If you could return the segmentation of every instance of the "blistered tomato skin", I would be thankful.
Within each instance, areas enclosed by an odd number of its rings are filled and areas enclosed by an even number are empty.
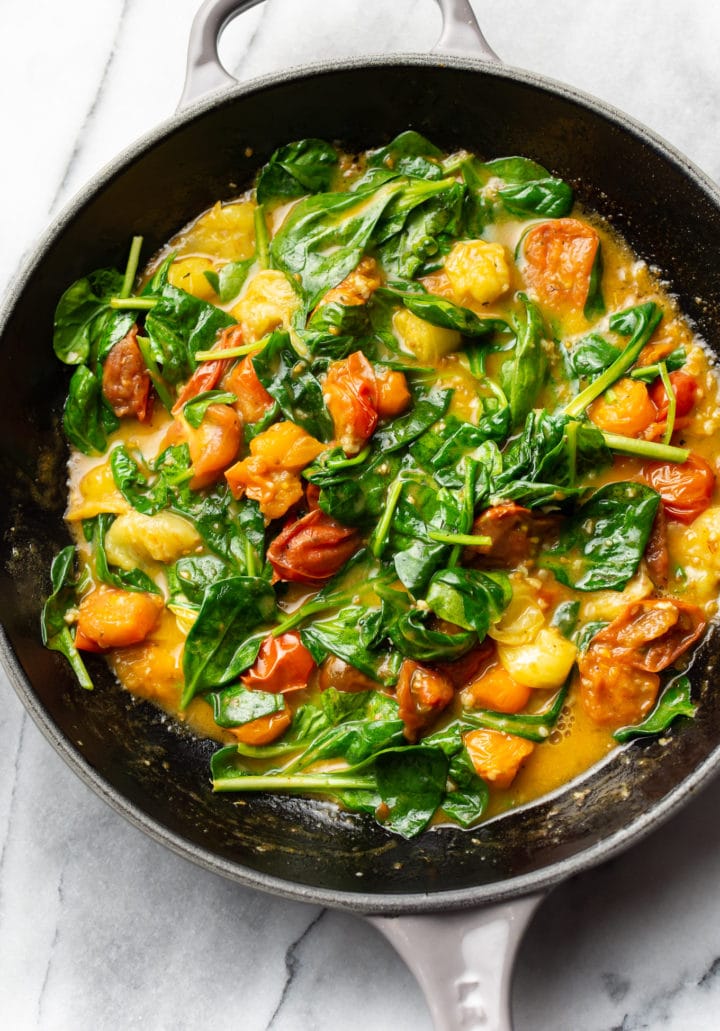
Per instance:
[[[137,343],[138,327],[134,326],[126,336],[115,344],[105,360],[103,367],[102,382],[103,392],[116,416],[121,418],[134,416],[141,423],[150,419],[152,412],[151,380]]]
[[[345,360],[334,362],[330,365],[323,387],[323,397],[333,420],[336,439],[347,455],[354,455],[360,450],[375,430],[378,420],[378,394],[375,374],[367,358],[360,352],[354,352]]]
[[[561,311],[566,306],[577,311],[582,310],[589,293],[591,273],[599,245],[599,236],[592,227],[574,218],[561,218],[535,226],[525,235],[523,248],[525,280],[540,302],[555,311]]]
[[[303,645],[297,632],[289,632],[276,636],[269,635],[263,642],[256,661],[241,677],[243,684],[249,689],[277,693],[285,693],[306,688],[315,663],[311,655]]]
[[[268,560],[273,567],[274,579],[311,584],[323,583],[337,572],[360,546],[359,536],[355,530],[342,525],[317,508],[285,527],[274,540],[268,550]]]
[[[429,726],[435,719],[450,703],[454,696],[454,689],[449,679],[443,675],[406,658],[402,664],[396,690],[400,718],[405,724],[404,734],[408,741],[413,742],[417,739],[419,732]]]
[[[707,460],[692,452],[685,463],[667,463],[655,462],[645,463],[641,470],[641,478],[660,494],[666,515],[670,519],[689,525],[710,506],[716,482],[716,473]]]

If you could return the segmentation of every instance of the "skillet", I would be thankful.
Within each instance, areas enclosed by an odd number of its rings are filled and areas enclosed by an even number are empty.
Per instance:
[[[581,812],[569,791],[470,835],[451,831],[434,832],[410,846],[314,802],[259,800],[240,814],[207,793],[206,746],[171,735],[156,713],[129,704],[105,676],[96,695],[80,697],[59,663],[36,644],[37,613],[46,585],[48,557],[65,542],[61,522],[62,499],[51,489],[62,482],[63,449],[54,435],[64,387],[61,374],[48,363],[49,341],[35,327],[50,324],[54,301],[69,280],[93,265],[120,261],[129,234],[151,228],[151,247],[217,196],[228,195],[229,179],[244,182],[277,144],[296,135],[325,135],[364,147],[410,123],[449,149],[462,142],[491,156],[516,151],[530,154],[568,178],[592,181],[597,192],[580,187],[580,196],[616,217],[636,249],[669,270],[683,306],[711,342],[719,289],[711,258],[717,249],[718,219],[716,192],[694,170],[649,135],[570,91],[540,84],[535,77],[486,67],[471,59],[446,59],[441,69],[435,59],[415,57],[343,63],[234,90],[224,98],[200,104],[131,153],[70,210],[40,248],[11,302],[3,342],[12,364],[2,390],[0,436],[5,482],[13,485],[4,523],[2,611],[13,678],[31,711],[67,759],[126,815],[185,855],[238,880],[290,895],[367,912],[402,913],[456,909],[538,890],[613,853],[668,814],[714,766],[717,718],[709,699],[704,718],[674,737],[668,750],[655,745],[617,757],[585,781],[591,793]],[[224,11],[250,4],[207,5],[205,32],[213,40]],[[697,689],[712,670],[712,647],[707,647],[696,662]],[[442,927],[453,941],[459,933],[455,918],[431,926],[436,952]],[[200,49],[193,58],[196,75],[214,73]],[[189,173],[176,187],[169,172],[180,162]],[[685,194],[683,209],[667,208],[666,198]],[[409,936],[411,923],[384,925]],[[327,111],[328,88],[337,99],[337,110]],[[257,151],[249,162],[241,157],[248,143]],[[625,168],[638,168],[638,179],[628,183]],[[503,910],[519,924],[522,910]],[[29,481],[41,469],[40,489]],[[298,827],[289,845],[286,826]],[[466,1001],[472,994],[469,978],[463,990]]]

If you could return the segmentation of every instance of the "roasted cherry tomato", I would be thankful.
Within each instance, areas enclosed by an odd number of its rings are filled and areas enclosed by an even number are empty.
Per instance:
[[[640,381],[627,377],[619,380],[590,406],[587,413],[590,420],[602,430],[630,437],[635,437],[658,419],[658,412],[649,395],[646,385]]]
[[[676,400],[676,418],[680,418],[689,414],[695,404],[698,394],[698,385],[695,378],[681,371],[674,371],[669,374],[669,378]],[[658,379],[653,385],[650,391],[650,397],[657,410],[657,416],[659,420],[667,419],[669,404],[667,393],[662,380]]]
[[[137,342],[138,329],[136,325],[123,338],[114,345],[106,358],[103,366],[102,381],[103,393],[117,417],[134,416],[141,422],[149,421],[152,414],[151,380]]]
[[[315,663],[310,653],[304,646],[297,632],[288,632],[275,637],[270,635],[263,641],[255,663],[240,678],[247,688],[274,693],[284,693],[305,688]]]
[[[657,674],[636,669],[622,662],[614,661],[611,655],[591,648],[579,661],[580,679],[579,693],[584,709],[596,724],[618,727],[636,723],[643,719],[654,705],[659,691],[660,679]]]
[[[268,744],[280,737],[290,725],[292,721],[292,713],[288,707],[280,711],[261,717],[239,727],[233,728],[229,731],[242,743],[255,746],[259,746]]]
[[[274,579],[312,584],[321,583],[334,575],[360,546],[360,540],[356,530],[343,526],[317,508],[285,527],[272,542],[266,555],[274,570]]]
[[[531,688],[518,683],[501,665],[492,668],[470,683],[462,694],[464,706],[485,709],[506,713],[518,713],[527,705],[532,692]]]
[[[403,413],[409,406],[412,400],[405,375],[399,371],[383,368],[376,372],[377,398],[377,413],[379,418],[384,419],[394,418]]]
[[[677,660],[702,634],[707,624],[701,609],[694,605],[672,598],[657,598],[638,601],[626,607],[622,613],[592,639],[588,652],[594,650],[607,652],[609,648],[614,658],[634,668],[655,673],[660,672]]]
[[[480,728],[465,735],[464,743],[475,770],[481,778],[499,788],[507,788],[515,778],[521,764],[534,750],[533,743],[518,736],[490,729]]]
[[[396,690],[396,695],[399,706],[399,716],[405,725],[404,734],[408,741],[413,742],[417,739],[418,732],[428,726],[453,699],[454,691],[452,684],[448,678],[409,659],[405,659],[402,664]]]
[[[236,408],[246,425],[258,422],[274,404],[274,400],[259,380],[252,362],[251,356],[247,356],[237,363],[226,377],[223,386],[229,391],[235,394],[237,398]]]
[[[716,474],[707,461],[695,453],[691,453],[685,463],[669,463],[653,462],[644,464],[641,471],[642,479],[660,494],[668,518],[688,525],[710,506],[715,484]]]
[[[592,270],[599,244],[598,234],[590,226],[571,218],[561,218],[535,226],[525,236],[523,253],[525,258],[524,275],[527,282],[534,290],[540,302],[555,310],[567,305],[576,310],[582,310],[588,297]]]
[[[158,595],[142,592],[128,591],[111,587],[101,587],[84,596],[80,603],[75,645],[86,650],[93,650],[125,647],[142,642],[156,625],[164,606],[162,598]],[[89,642],[96,647],[88,647],[85,642]]]
[[[191,376],[182,388],[172,410],[176,415],[186,403],[200,394],[215,388],[232,364],[233,360],[218,358],[199,363]],[[236,325],[228,328],[222,332],[213,350],[220,351],[239,346],[244,342],[242,326]]]
[[[376,378],[372,367],[363,352],[357,351],[344,360],[334,362],[330,365],[323,387],[323,396],[332,417],[337,441],[348,455],[357,454],[375,430],[378,420],[378,396]]]
[[[242,427],[236,412],[230,406],[218,404],[209,407],[202,422],[197,429],[184,424],[194,475],[189,485],[194,491],[214,483],[236,459],[242,439]]]

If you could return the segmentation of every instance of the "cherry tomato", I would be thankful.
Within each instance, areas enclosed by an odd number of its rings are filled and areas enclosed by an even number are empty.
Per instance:
[[[241,416],[245,424],[253,424],[260,420],[274,404],[274,400],[259,380],[252,362],[251,356],[247,356],[237,363],[226,377],[223,386],[229,391],[235,394],[237,398],[236,409]]]
[[[535,226],[526,234],[524,242],[524,275],[527,282],[534,290],[540,302],[555,310],[567,306],[580,310],[584,307],[589,291],[591,274],[599,244],[599,237],[591,227],[571,218],[561,218]]]
[[[103,393],[117,417],[134,416],[141,422],[149,421],[152,414],[151,380],[137,342],[138,326],[134,325],[128,334],[114,345],[106,358],[103,366],[102,383]]]
[[[409,406],[412,400],[405,375],[399,371],[384,368],[376,373],[377,395],[377,413],[379,418],[384,419],[393,418],[403,413]]]
[[[376,378],[372,367],[363,352],[357,351],[344,360],[334,362],[330,365],[323,387],[323,395],[333,420],[336,439],[348,455],[357,454],[375,430],[378,420],[378,396]]]
[[[297,632],[288,632],[275,637],[270,635],[263,641],[255,663],[240,678],[248,689],[260,690],[273,693],[284,693],[305,688],[315,663],[310,653],[304,646]]]
[[[527,705],[532,692],[531,688],[520,684],[500,665],[492,668],[470,683],[463,692],[463,703],[469,707],[482,708],[505,713],[518,713]]]
[[[189,379],[182,388],[172,411],[176,415],[186,403],[201,393],[215,388],[232,363],[233,359],[214,359],[199,363]],[[244,341],[242,326],[236,325],[228,328],[222,332],[214,349],[219,351],[230,348],[240,346]]]
[[[240,727],[233,728],[229,731],[242,743],[255,746],[265,745],[270,743],[282,735],[292,722],[292,714],[289,708],[284,709],[256,719]]]
[[[454,691],[452,684],[448,678],[409,659],[403,660],[396,689],[396,695],[399,706],[399,716],[405,725],[404,735],[410,743],[415,741],[420,730],[428,726],[453,699]]]
[[[591,647],[579,661],[580,679],[579,691],[582,704],[589,717],[599,725],[618,727],[639,722],[651,709],[655,703],[659,691],[660,679],[657,674],[636,669],[622,662],[614,661],[611,654],[605,654]]]
[[[698,393],[698,384],[694,377],[680,371],[670,373],[669,378],[676,400],[676,418],[688,415],[695,403]],[[658,379],[653,385],[650,392],[650,397],[657,410],[657,416],[659,420],[667,419],[669,404],[667,393],[662,380]]]
[[[710,506],[715,484],[716,474],[706,460],[692,452],[685,463],[665,463],[657,462],[645,463],[641,470],[641,478],[660,494],[668,518],[688,525]]]
[[[266,555],[273,568],[275,581],[280,580],[314,584],[323,582],[336,573],[359,547],[360,541],[356,530],[343,526],[317,508],[286,526],[271,543]]]
[[[111,587],[101,587],[84,596],[80,603],[75,646],[90,651],[125,647],[142,642],[156,625],[164,606],[162,598],[158,595],[142,592],[128,591]],[[86,647],[86,640],[96,647]]]
[[[319,669],[318,685],[323,691],[331,687],[339,691],[351,693],[378,689],[378,683],[347,662],[331,654],[321,665]]]
[[[590,420],[602,430],[630,437],[635,437],[658,419],[658,413],[649,395],[646,385],[640,381],[626,377],[619,380],[590,406],[587,413]]]
[[[672,598],[655,598],[635,602],[626,607],[622,613],[592,639],[588,652],[611,654],[614,659],[636,669],[654,673],[660,672],[669,666],[695,643],[702,634],[706,626],[706,621],[701,609],[694,605]]]
[[[481,728],[465,735],[464,743],[475,770],[481,778],[499,788],[507,788],[515,778],[521,764],[534,750],[533,743],[518,736],[490,729]]]
[[[242,441],[242,427],[237,414],[231,406],[219,404],[210,406],[198,428],[193,428],[183,420],[183,427],[189,448],[194,475],[190,483],[191,489],[197,490],[214,483],[236,459]]]

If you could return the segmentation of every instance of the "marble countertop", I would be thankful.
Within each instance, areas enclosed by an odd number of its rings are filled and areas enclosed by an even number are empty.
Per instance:
[[[423,1031],[431,1026],[427,1009],[413,978],[379,933],[357,917],[261,895],[204,872],[160,847],[110,810],[65,767],[26,716],[4,675],[0,678],[0,1026],[17,1031],[106,1031],[138,1027],[178,1031],[216,1025],[275,1031]],[[514,987],[515,1031],[703,1031],[718,1026],[720,992],[720,782],[716,782],[670,823],[621,857],[556,889],[538,911],[520,952]],[[0,137],[4,142],[0,173],[0,283],[10,279],[36,237],[82,184],[123,147],[173,111],[181,90],[189,26],[199,0],[63,0],[5,0],[0,6]],[[549,75],[602,97],[659,131],[715,179],[720,179],[720,73],[717,60],[720,7],[705,0],[658,0],[629,4],[622,0],[516,0],[504,5],[475,1],[474,5],[491,45],[508,63]],[[429,48],[439,31],[439,13],[429,0],[272,0],[231,25],[222,47],[227,66],[243,79],[315,58]]]

